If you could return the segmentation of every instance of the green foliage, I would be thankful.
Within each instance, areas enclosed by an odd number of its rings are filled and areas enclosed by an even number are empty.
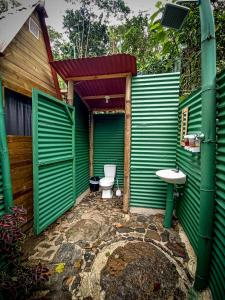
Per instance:
[[[20,3],[18,1],[14,0],[0,0],[0,14],[8,10],[8,9],[16,7],[20,5]]]
[[[63,25],[67,35],[70,42],[73,46],[74,52],[74,57],[100,56],[101,55],[107,54],[107,50],[109,41],[108,31],[108,24],[110,16],[117,16],[120,20],[126,17],[130,12],[130,10],[123,0],[103,0],[105,1],[95,0],[91,1],[87,0],[80,0],[82,1],[74,0],[65,0],[73,4],[80,3],[81,5],[79,9],[73,10],[71,9],[66,11],[64,16]],[[98,7],[99,14],[94,13],[94,7]]]
[[[49,278],[49,270],[41,265],[40,263],[36,266],[32,267],[23,261],[22,256],[21,247],[24,240],[25,236],[22,232],[21,227],[22,224],[26,223],[26,210],[19,207],[13,207],[10,214],[3,215],[0,219],[0,261],[1,265],[0,278],[0,299],[16,299],[21,300],[30,298],[33,291],[44,284]]]
[[[200,24],[199,9],[196,3],[187,2],[183,4],[190,7],[190,13],[184,24],[183,28],[179,31],[172,29],[164,28],[160,23],[161,14],[164,8],[164,4],[159,0],[156,5],[156,11],[150,16],[143,13],[133,17],[124,24],[109,29],[110,43],[109,53],[118,53],[123,52],[135,55],[137,59],[138,70],[142,73],[156,73],[169,72],[181,70],[181,85],[182,93],[189,93],[200,86],[200,53],[201,49],[200,36]],[[217,50],[217,67],[218,71],[225,67],[224,53],[225,49],[224,37],[225,19],[225,3],[218,0],[214,0],[212,4],[214,9],[214,13],[216,28]]]
[[[181,87],[183,95],[189,93],[200,86],[200,53],[201,49],[200,38],[200,24],[199,9],[196,3],[185,2],[184,5],[190,7],[190,13],[181,30],[168,29],[162,26],[160,22],[161,15],[165,5],[160,0],[156,4],[156,10],[151,16],[141,11],[138,15],[129,17],[130,9],[122,0],[106,0],[102,1],[98,0],[64,0],[73,4],[81,3],[81,8],[74,10],[67,10],[64,19],[64,26],[67,35],[68,41],[63,40],[62,36],[50,34],[51,39],[53,42],[53,50],[55,58],[80,57],[96,56],[100,55],[122,53],[128,53],[136,56],[137,60],[138,71],[143,74],[150,73],[159,73],[177,71],[181,70]],[[224,37],[225,19],[225,1],[214,0],[212,3],[214,10],[216,28],[217,50],[217,70],[219,71],[225,67],[224,53],[225,49]],[[109,25],[109,16],[119,19],[121,21],[119,25]],[[100,12],[97,16],[93,9],[94,5]]]
[[[49,26],[48,27],[48,31],[52,49],[53,55],[56,60],[69,58],[73,56],[73,48],[70,42],[65,40],[62,33],[57,32],[53,27]]]
[[[63,24],[71,44],[73,44],[74,50],[75,50],[74,57],[77,57],[98,56],[102,55],[106,53],[106,46],[108,42],[107,27],[103,20],[103,15],[98,16],[85,7],[81,7],[80,9],[76,10],[67,10],[64,17]]]

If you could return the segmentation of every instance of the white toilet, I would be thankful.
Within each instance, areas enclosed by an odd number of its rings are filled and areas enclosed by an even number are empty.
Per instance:
[[[108,199],[112,198],[113,194],[112,188],[114,184],[114,181],[116,173],[116,165],[104,165],[104,173],[105,177],[101,179],[100,180],[99,184],[102,189],[102,198],[104,199]]]

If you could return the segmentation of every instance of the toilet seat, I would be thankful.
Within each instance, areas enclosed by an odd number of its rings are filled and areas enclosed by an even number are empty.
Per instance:
[[[107,187],[108,186],[112,186],[114,182],[114,179],[109,177],[105,177],[101,179],[100,180],[100,186]]]

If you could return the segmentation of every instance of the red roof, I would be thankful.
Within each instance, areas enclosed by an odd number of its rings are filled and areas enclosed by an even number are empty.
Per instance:
[[[79,77],[85,77],[116,74],[125,74],[129,73],[133,75],[137,75],[136,58],[128,54],[117,54],[117,55],[97,57],[90,58],[72,59],[51,62],[51,64],[56,71],[65,81],[76,77],[75,89],[82,98],[89,96],[96,96],[100,95],[103,96],[125,94],[125,85],[126,79],[124,78],[96,79],[98,80],[79,80]],[[102,96],[100,99],[95,99],[85,100],[85,101],[91,109],[113,108],[124,109],[124,97],[120,98],[110,99],[107,104],[105,100]]]

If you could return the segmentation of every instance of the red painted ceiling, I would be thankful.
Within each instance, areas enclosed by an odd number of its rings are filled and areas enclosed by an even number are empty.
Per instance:
[[[130,73],[135,76],[137,72],[136,63],[136,58],[128,54],[117,54],[117,55],[97,57],[92,58],[72,59],[59,61],[55,61],[51,62],[51,64],[58,74],[66,81],[70,78],[75,77],[91,76],[115,74],[122,73]],[[79,80],[75,82],[75,90],[82,98],[87,96],[110,95],[121,94],[125,94],[125,88],[126,78],[113,78],[111,79],[105,79],[93,80],[79,81]],[[105,108],[113,109],[117,108],[122,110],[124,107],[124,98],[110,99],[108,103],[106,103],[105,99],[101,99],[91,100],[85,100],[88,105],[91,109],[107,109]]]

